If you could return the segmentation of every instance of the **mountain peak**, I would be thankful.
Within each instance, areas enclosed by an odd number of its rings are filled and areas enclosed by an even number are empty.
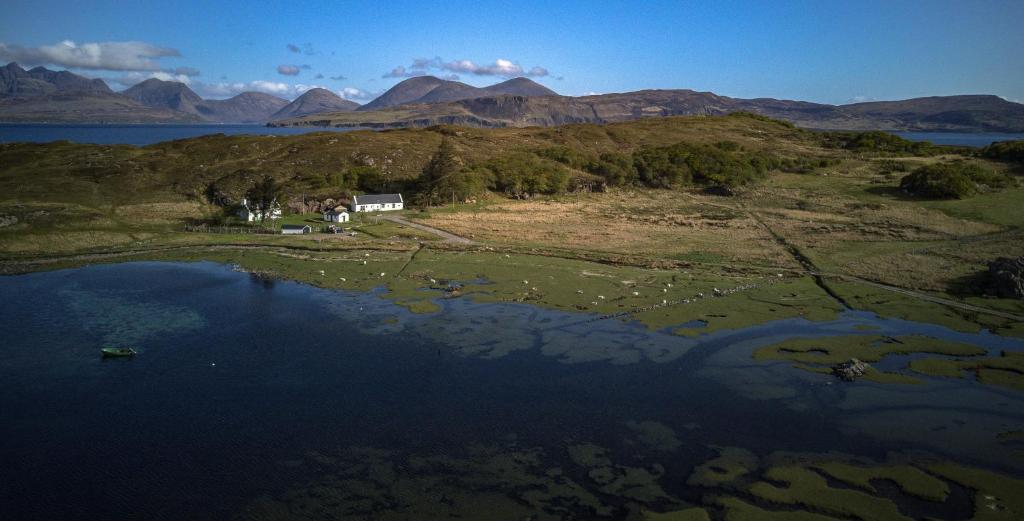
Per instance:
[[[497,93],[527,96],[557,96],[558,93],[526,77],[516,77],[494,85],[485,88],[484,90],[490,93]]]
[[[204,101],[185,84],[180,82],[166,81],[155,78],[150,78],[133,86],[126,90],[122,94],[146,106],[157,108],[164,108],[182,111],[192,114],[196,114],[196,106]]]
[[[514,78],[483,88],[475,87],[461,82],[441,79],[433,76],[417,76],[400,82],[373,101],[362,106],[357,110],[366,111],[413,103],[443,103],[503,94],[522,96],[558,96],[556,92],[530,79],[523,77]]]
[[[432,76],[418,76],[403,80],[366,105],[361,106],[358,110],[364,111],[410,103],[419,99],[447,81]]]
[[[307,91],[271,116],[270,120],[289,118],[325,112],[349,112],[357,109],[360,104],[344,99],[328,89],[314,88]]]

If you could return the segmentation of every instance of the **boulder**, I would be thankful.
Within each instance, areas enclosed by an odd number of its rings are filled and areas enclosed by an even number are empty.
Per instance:
[[[1024,257],[1013,258],[1001,257],[989,263],[985,288],[985,293],[991,295],[1003,298],[1024,298]]]
[[[870,366],[867,364],[855,358],[852,358],[848,361],[837,364],[832,367],[832,374],[845,381],[853,381],[860,377],[864,376]]]

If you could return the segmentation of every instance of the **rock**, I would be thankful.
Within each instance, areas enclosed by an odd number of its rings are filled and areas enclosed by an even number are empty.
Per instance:
[[[724,185],[713,185],[705,188],[703,192],[708,195],[712,195],[726,197],[731,197],[736,195],[736,193],[731,187]]]
[[[986,294],[992,295],[1003,298],[1024,298],[1024,256],[1015,258],[1000,257],[989,263],[987,281],[984,289]]]
[[[14,225],[18,223],[18,217],[11,215],[0,215],[0,228]]]
[[[832,374],[845,381],[853,381],[858,378],[864,376],[870,366],[867,364],[855,358],[853,358],[848,361],[837,364],[832,367]]]

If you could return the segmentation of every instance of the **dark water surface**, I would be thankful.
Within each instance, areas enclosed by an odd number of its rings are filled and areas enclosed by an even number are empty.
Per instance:
[[[711,445],[742,447],[762,455],[781,450],[823,452],[834,450],[880,459],[893,450],[917,450],[1020,475],[1024,466],[995,441],[994,433],[1024,428],[1024,403],[1018,393],[955,379],[931,379],[924,385],[835,384],[832,378],[796,370],[786,363],[752,361],[752,349],[795,335],[874,334],[925,334],[1000,349],[1024,349],[1024,341],[985,334],[955,333],[937,326],[884,319],[852,311],[827,324],[790,320],[690,339],[611,320],[581,325],[586,315],[550,311],[519,304],[476,304],[464,299],[444,300],[441,314],[414,315],[375,294],[328,291],[295,283],[262,281],[218,264],[129,263],[0,278],[0,508],[8,519],[224,519],[244,511],[258,496],[273,497],[322,475],[325,467],[303,462],[348,447],[370,447],[395,453],[459,457],[471,446],[500,444],[540,448],[553,465],[563,461],[568,444],[593,442],[642,465],[663,465],[665,490],[679,498],[696,499],[684,482],[694,466],[714,456]],[[629,422],[656,422],[672,430],[681,442],[671,453],[638,442]],[[107,346],[135,346],[141,353],[131,360],[101,360],[98,349]]]
[[[197,125],[155,124],[22,124],[0,123],[0,142],[28,142],[43,143],[62,140],[80,143],[105,144],[128,144],[141,146],[166,141],[196,137],[213,134],[237,135],[241,134],[252,135],[286,136],[321,131],[336,131],[340,132],[354,130],[349,128],[303,127],[267,127],[262,125],[204,124]]]
[[[31,142],[42,143],[63,140],[81,143],[146,145],[166,141],[220,133],[231,135],[243,134],[284,136],[323,131],[335,131],[342,132],[358,129],[325,127],[268,127],[260,125],[219,125],[211,124],[189,125],[129,124],[64,124],[0,123],[0,142]],[[929,141],[935,144],[982,147],[996,141],[1024,140],[1024,134],[921,132],[892,132],[897,135],[915,141]]]
[[[899,131],[891,133],[912,141],[927,141],[937,145],[949,145],[979,147],[984,147],[994,142],[1003,141],[1024,140],[1024,134],[1018,133],[968,133],[946,132],[908,132]]]

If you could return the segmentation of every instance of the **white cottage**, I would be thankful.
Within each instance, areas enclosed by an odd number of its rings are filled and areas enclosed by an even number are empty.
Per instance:
[[[355,212],[391,211],[403,209],[404,202],[401,194],[375,194],[373,195],[365,195],[353,196],[350,208]]]
[[[260,207],[244,198],[243,198],[237,215],[248,222],[260,221],[262,219]],[[268,217],[272,220],[281,218],[282,212],[280,205],[275,199],[271,204],[271,210]]]
[[[340,223],[349,222],[350,218],[349,214],[343,206],[340,206],[323,211],[323,220],[327,222],[333,222]]]

